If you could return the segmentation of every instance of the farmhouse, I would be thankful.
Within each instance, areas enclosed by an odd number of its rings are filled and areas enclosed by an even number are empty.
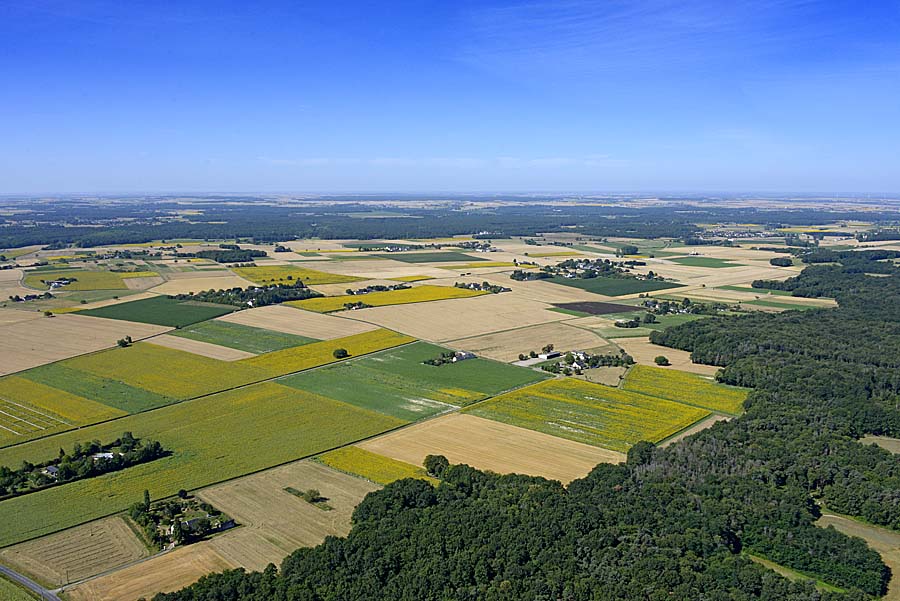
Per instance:
[[[556,358],[561,356],[563,354],[559,351],[549,351],[551,352],[539,353],[538,358],[545,360]]]
[[[41,473],[49,477],[54,478],[58,478],[59,468],[56,466],[48,466],[41,470]]]

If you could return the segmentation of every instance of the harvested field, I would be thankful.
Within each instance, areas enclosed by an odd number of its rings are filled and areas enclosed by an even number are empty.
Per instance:
[[[182,327],[224,315],[237,310],[235,306],[187,301],[181,301],[164,296],[158,296],[79,312],[83,315],[176,327]]]
[[[439,366],[422,364],[426,360],[436,358],[447,349],[422,342],[416,343],[331,366],[294,375],[279,381],[284,384],[410,421],[450,410],[500,392],[537,381],[547,376],[534,371],[477,358]]]
[[[465,410],[478,416],[618,451],[625,452],[638,441],[658,442],[684,429],[709,415],[708,411],[679,403],[570,378],[549,380],[498,396]]]
[[[569,303],[554,304],[555,308],[591,315],[601,315],[618,313],[630,311],[634,311],[635,307],[627,305],[598,302],[573,302]]]
[[[481,261],[483,262],[478,262],[454,265],[438,266],[442,269],[453,270],[465,270],[491,268],[511,268],[532,269],[537,268],[533,265],[520,265],[517,263],[509,261]]]
[[[659,447],[664,448],[682,440],[687,437],[709,428],[721,421],[727,421],[731,418],[722,415],[714,414],[698,422],[675,435],[668,438],[658,444]]]
[[[885,601],[900,601],[900,533],[883,528],[866,524],[848,517],[823,510],[823,516],[816,522],[816,526],[825,527],[831,526],[847,535],[862,538],[871,548],[879,553],[884,563],[891,569],[892,577],[888,584],[888,591],[881,599]]]
[[[741,413],[743,403],[749,393],[749,389],[723,385],[716,382],[711,378],[701,376],[654,366],[638,365],[630,370],[624,382],[623,389],[655,397],[681,402],[712,411],[732,415]]]
[[[882,436],[867,435],[860,439],[860,444],[874,444],[894,454],[900,454],[900,439]]]
[[[345,536],[349,531],[352,512],[366,494],[379,489],[377,485],[340,472],[313,461],[300,461],[202,490],[198,496],[236,519],[242,527],[214,538],[208,544],[232,564],[255,570],[262,570],[270,562],[277,565],[289,554],[298,548],[318,545],[328,536]],[[314,487],[325,498],[332,511],[324,511],[285,491],[286,486],[303,491]]]
[[[222,361],[234,361],[255,356],[255,354],[240,350],[184,337],[163,334],[152,339],[152,343],[156,345],[187,352]]]
[[[212,572],[218,572],[236,567],[214,550],[207,541],[175,549],[171,552],[82,583],[66,590],[66,597],[71,601],[131,601],[141,598],[150,598],[158,592],[172,592],[193,583],[201,577]]]
[[[330,316],[280,305],[269,306],[236,312],[217,319],[217,322],[233,323],[321,340],[326,340],[359,334],[377,329],[375,325],[338,317]]]
[[[545,345],[549,343],[558,349],[575,350],[595,349],[599,347],[609,346],[607,342],[592,332],[558,322],[553,322],[448,342],[447,346],[457,349],[470,351],[478,355],[505,362],[517,361],[520,353],[528,354],[530,350],[539,351]]]
[[[390,278],[390,280],[401,282],[405,282],[409,283],[434,279],[432,276],[420,275],[411,275],[407,276],[403,276]]]
[[[67,367],[117,381],[161,395],[175,399],[186,399],[266,379],[273,376],[272,372],[247,365],[243,361],[230,363],[145,342],[126,348],[118,348],[69,360],[63,364]]]
[[[409,252],[374,255],[383,259],[389,259],[406,263],[444,263],[448,262],[465,263],[481,261],[487,261],[485,259],[455,251],[445,251],[441,252]]]
[[[429,476],[423,467],[411,464],[371,452],[356,446],[347,446],[327,453],[318,457],[317,460],[339,471],[355,475],[381,485],[386,485],[397,480],[408,478],[413,478],[425,480],[437,485],[439,480]]]
[[[167,281],[153,288],[153,292],[160,294],[171,295],[194,293],[214,289],[246,288],[255,285],[250,281],[222,270],[215,269],[210,271],[196,271],[170,274]]]
[[[465,338],[537,324],[565,320],[567,316],[546,310],[549,305],[517,297],[514,293],[501,294],[491,294],[473,298],[373,308],[354,311],[352,318],[407,333],[417,338],[440,342]]]
[[[173,403],[175,399],[161,395],[114,380],[69,367],[63,361],[51,364],[38,367],[21,373],[20,377],[42,384],[85,398],[128,413],[134,413]]]
[[[250,355],[255,354],[261,354],[316,342],[316,339],[219,320],[211,320],[173,331],[168,336],[174,336],[238,350]]]
[[[559,480],[565,483],[584,476],[598,463],[618,463],[625,460],[625,454],[466,414],[453,414],[431,420],[358,444],[360,448],[414,465],[421,465],[428,454],[443,454],[453,463],[464,463],[480,469],[503,473],[521,473]]]
[[[60,587],[70,582],[75,582],[124,565],[150,555],[148,549],[121,517],[114,516],[3,549],[0,553],[0,562],[50,588]]]
[[[192,490],[315,454],[380,433],[404,423],[400,420],[274,383],[264,383],[221,393],[22,444],[0,450],[0,465],[19,466],[23,460],[40,461],[56,456],[59,448],[71,448],[77,441],[115,439],[125,431],[156,440],[174,453],[170,456],[118,471],[6,500],[0,503],[0,547],[67,528],[123,510],[140,498],[146,488],[154,499],[172,495],[180,489]]]
[[[11,373],[82,354],[115,346],[117,340],[126,335],[138,340],[167,331],[168,327],[139,323],[95,318],[71,314],[66,314],[50,318],[30,319],[0,326],[0,375]]]
[[[308,269],[292,265],[265,265],[267,266],[246,267],[234,268],[233,270],[236,274],[257,284],[290,283],[288,282],[302,281],[306,284],[327,284],[355,282],[364,279],[359,277],[329,273],[312,269]]]
[[[302,309],[324,313],[344,310],[347,303],[361,302],[373,307],[414,303],[430,302],[434,301],[482,296],[490,293],[462,288],[443,286],[422,285],[404,289],[381,292],[373,292],[362,295],[346,295],[330,297],[313,298],[285,303],[285,304]]]
[[[632,278],[616,278],[598,277],[586,279],[568,278],[558,276],[546,280],[553,283],[582,289],[594,293],[613,297],[680,287],[682,284],[653,280],[643,280]]]
[[[712,376],[716,374],[720,368],[691,362],[689,352],[652,344],[647,337],[625,338],[612,340],[615,344],[630,354],[639,365],[655,365],[654,358],[661,355],[666,357],[671,365],[667,369],[687,372],[702,375]],[[627,333],[627,329],[622,331]]]

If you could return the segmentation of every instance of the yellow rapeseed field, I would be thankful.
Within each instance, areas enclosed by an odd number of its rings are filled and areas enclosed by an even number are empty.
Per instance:
[[[425,480],[436,485],[438,481],[434,478],[428,476],[424,468],[408,463],[394,459],[354,446],[348,446],[329,452],[318,457],[321,462],[340,471],[359,476],[379,484],[386,485],[397,480],[408,478],[415,478]]]
[[[226,365],[243,365],[264,370],[272,374],[282,375],[324,365],[338,361],[333,354],[336,349],[345,349],[352,357],[390,348],[415,341],[415,338],[384,329],[378,329],[372,331],[272,352],[233,362]]]
[[[676,402],[570,378],[560,378],[546,381],[501,395],[465,410],[475,415],[589,444],[623,452],[639,441],[659,442],[709,415],[708,411]]]
[[[49,386],[16,376],[12,376],[0,379],[0,399],[30,407],[40,412],[52,414],[53,419],[57,417],[73,425],[92,423],[119,416],[126,415],[126,412],[111,407]]]
[[[743,403],[746,399],[749,390],[719,384],[707,378],[684,372],[649,366],[637,365],[630,370],[625,380],[623,389],[651,396],[677,401],[721,413],[735,415],[741,413]]]
[[[382,306],[414,303],[461,298],[466,298],[488,294],[485,292],[447,286],[422,285],[410,288],[383,292],[373,292],[361,295],[349,295],[315,298],[297,301],[292,301],[285,304],[304,309],[324,313],[343,310],[346,303],[361,302],[371,306]]]
[[[257,284],[264,284],[287,283],[301,281],[307,284],[318,284],[347,283],[362,280],[359,277],[329,273],[290,265],[273,265],[269,266],[239,267],[231,269],[234,273]]]

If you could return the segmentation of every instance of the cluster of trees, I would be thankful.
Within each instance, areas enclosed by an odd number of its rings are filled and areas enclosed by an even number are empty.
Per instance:
[[[635,363],[634,358],[623,350],[616,354],[594,354],[582,352],[567,352],[559,362],[542,365],[541,369],[551,373],[569,375],[581,375],[584,369],[592,369],[602,367],[628,367]]]
[[[525,599],[749,599],[807,601],[860,601],[884,594],[890,573],[877,554],[860,540],[814,524],[823,507],[900,530],[900,468],[897,457],[882,449],[857,442],[864,433],[900,436],[900,303],[900,272],[876,279],[839,264],[827,267],[827,275],[812,267],[814,277],[805,290],[837,291],[838,309],[722,317],[691,322],[651,335],[656,343],[690,351],[695,360],[723,366],[718,379],[731,384],[753,386],[743,414],[662,449],[644,441],[631,447],[626,464],[597,466],[589,475],[566,486],[542,478],[484,473],[463,465],[443,466],[438,488],[417,480],[400,480],[366,497],[354,513],[353,527],[347,538],[329,538],[319,547],[295,551],[281,566],[252,574],[237,570],[207,577],[183,591],[157,596],[159,601],[199,600],[476,599],[512,600]],[[843,593],[816,591],[812,583],[789,581],[750,561],[746,554],[756,554],[847,590]]]
[[[769,259],[769,262],[771,265],[779,267],[789,267],[793,265],[793,260],[789,257],[777,257]]]
[[[531,270],[515,269],[510,275],[510,279],[517,281],[528,281],[544,279],[549,279],[554,277],[552,273],[536,270]]]
[[[243,288],[237,287],[229,289],[210,290],[188,294],[179,294],[172,297],[180,300],[188,300],[246,307],[249,306],[258,307],[296,300],[300,300],[323,296],[322,294],[309,288],[302,281],[298,280],[291,283],[281,283],[262,286]]]
[[[76,443],[71,451],[67,452],[61,448],[57,457],[51,460],[36,464],[25,461],[19,469],[13,470],[5,466],[0,466],[0,498],[8,498],[25,494],[53,486],[117,471],[163,457],[168,453],[158,441],[136,439],[131,432],[125,432],[120,438],[106,445],[93,441],[82,444]]]
[[[253,261],[255,258],[266,257],[267,253],[264,251],[252,249],[242,249],[234,245],[221,245],[224,246],[234,246],[235,248],[224,249],[220,250],[204,250],[193,253],[177,253],[177,257],[195,257],[207,259],[220,263],[236,263]]]
[[[495,294],[512,291],[510,288],[494,284],[487,281],[484,281],[480,283],[472,282],[474,283],[465,283],[457,282],[453,285],[458,288],[480,291],[484,291]]]
[[[645,307],[648,313],[656,315],[679,314],[712,315],[718,314],[729,309],[729,305],[725,303],[712,302],[708,303],[699,302],[695,302],[685,296],[681,301],[660,300],[649,298],[641,303],[641,306]],[[652,320],[647,323],[655,323]]]
[[[410,285],[401,283],[402,284],[386,285],[372,285],[358,289],[351,289],[349,288],[345,290],[345,295],[360,295],[372,292],[381,292],[406,289],[412,288]]]
[[[367,308],[371,308],[373,306],[361,301],[357,301],[355,302],[348,302],[343,304],[344,310],[354,310]]]
[[[234,526],[233,520],[209,504],[192,497],[184,490],[179,491],[177,498],[151,502],[149,491],[144,490],[143,500],[132,505],[129,509],[130,518],[141,527],[150,543],[159,550],[171,545],[184,545],[202,540],[210,534]]]
[[[422,361],[423,364],[433,366],[440,366],[453,363],[457,360],[457,356],[456,351],[446,351],[435,357]]]

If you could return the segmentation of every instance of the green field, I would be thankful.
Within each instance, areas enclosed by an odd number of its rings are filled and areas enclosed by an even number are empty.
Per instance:
[[[0,601],[33,601],[39,598],[25,589],[2,577],[0,577]]]
[[[302,281],[307,284],[347,283],[362,280],[358,277],[328,273],[291,265],[264,265],[262,266],[232,268],[234,273],[257,284],[291,283],[298,281]]]
[[[624,452],[641,440],[659,442],[709,415],[709,411],[684,404],[580,380],[566,378],[550,380],[504,394],[464,410],[478,416],[613,450]]]
[[[402,419],[412,421],[465,405],[509,389],[535,382],[546,377],[539,372],[479,358],[438,366],[424,365],[422,361],[439,356],[448,349],[423,342],[408,345],[329,367],[309,371],[282,379],[280,383],[319,394]]]
[[[444,251],[440,252],[393,253],[374,255],[380,258],[390,259],[407,263],[453,262],[460,263],[466,263],[476,261],[484,261],[486,259],[469,255],[454,251]]]
[[[111,440],[129,430],[139,437],[157,440],[173,452],[171,456],[116,472],[71,483],[0,502],[0,547],[59,530],[123,510],[141,498],[146,488],[154,499],[172,495],[182,488],[190,490],[314,454],[391,429],[403,421],[274,383],[264,383],[247,388],[214,395],[0,450],[0,465],[18,467],[23,460],[38,461],[56,457],[59,448],[71,448],[75,443],[93,439]]]
[[[150,298],[117,304],[99,308],[80,311],[77,313],[84,315],[153,324],[172,327],[182,327],[224,315],[234,311],[238,308],[232,306],[188,301],[181,301],[164,296]]]
[[[616,296],[674,288],[680,287],[683,285],[669,282],[642,280],[627,278],[614,278],[598,277],[586,279],[568,278],[556,276],[545,281],[582,289],[594,293],[609,296]]]
[[[739,267],[740,265],[727,260],[713,257],[687,256],[688,257],[672,258],[668,260],[681,265],[694,267],[713,268],[718,268]]]
[[[212,320],[179,329],[170,333],[172,335],[214,344],[257,354],[261,354],[316,342],[316,339],[223,321]]]
[[[124,290],[128,288],[117,274],[106,271],[91,271],[72,269],[61,269],[55,266],[53,270],[38,270],[25,272],[24,282],[26,286],[40,290],[48,290],[49,286],[42,282],[49,282],[64,277],[78,280],[58,289],[60,291],[119,290]]]
[[[689,373],[651,366],[637,365],[630,369],[622,387],[626,390],[646,395],[680,402],[719,413],[738,415],[742,410],[742,406],[750,389],[722,385],[711,379]]]
[[[160,395],[176,399],[186,399],[269,378],[277,374],[263,368],[255,367],[239,361],[227,362],[140,341],[129,348],[118,348],[73,358],[61,363],[66,367],[116,381]]]
[[[774,296],[792,296],[792,292],[785,290],[772,290],[768,289],[725,285],[727,286],[719,286],[718,289],[750,293],[764,296],[770,294]]]
[[[129,413],[134,413],[171,404],[175,399],[133,386],[120,381],[96,375],[83,370],[74,369],[63,363],[54,363],[34,368],[18,375],[26,379],[77,395]],[[125,358],[124,353],[117,356]]]
[[[421,467],[397,460],[354,446],[347,446],[319,456],[317,460],[337,470],[369,480],[378,484],[385,485],[400,479],[413,478],[425,480],[437,485],[438,480],[427,475],[426,471]]]

